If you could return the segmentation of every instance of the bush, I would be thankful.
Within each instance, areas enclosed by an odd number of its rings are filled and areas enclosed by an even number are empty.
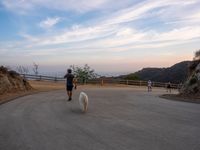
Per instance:
[[[126,80],[139,80],[139,77],[133,73],[134,74],[130,74],[125,77]]]
[[[15,71],[12,71],[12,70],[8,72],[11,77],[15,77],[20,75]]]
[[[193,77],[192,77],[189,82],[189,85],[193,85],[193,84],[197,83],[197,78]]]
[[[8,73],[8,69],[6,67],[2,66],[0,66],[0,72],[4,74]]]

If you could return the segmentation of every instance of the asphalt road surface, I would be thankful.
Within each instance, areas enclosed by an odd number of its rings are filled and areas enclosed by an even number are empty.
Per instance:
[[[166,92],[158,90],[148,94],[144,89],[126,88],[100,88],[95,87],[91,88],[83,88],[76,90],[72,101],[68,103],[65,90],[40,93],[19,98],[13,101],[0,105],[0,150],[200,150],[200,104],[196,104],[176,101],[166,100],[158,97],[158,95]],[[80,91],[84,91],[88,94],[89,100],[89,108],[87,113],[82,113],[79,107],[78,98]]]

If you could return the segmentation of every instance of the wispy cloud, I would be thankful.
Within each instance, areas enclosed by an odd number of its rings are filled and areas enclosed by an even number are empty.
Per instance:
[[[3,5],[8,9],[12,11],[21,12],[27,12],[34,9],[37,9],[37,7],[41,7],[50,9],[66,11],[67,11],[86,12],[92,10],[100,8],[103,5],[110,0],[66,0],[68,1],[64,0],[27,0],[2,0]]]
[[[52,27],[61,21],[61,18],[59,17],[53,17],[51,18],[49,17],[39,23],[39,26],[45,29],[48,29]]]
[[[79,16],[75,19],[65,26],[65,24],[59,29],[53,27],[62,21],[63,22],[62,17],[48,17],[37,24],[44,29],[51,29],[44,33],[33,34],[27,32],[19,34],[23,39],[16,42],[11,42],[11,46],[9,47],[3,44],[2,49],[6,49],[16,51],[22,51],[35,57],[42,57],[56,54],[60,52],[63,56],[62,57],[75,53],[82,53],[80,54],[88,53],[103,52],[104,54],[107,52],[113,53],[134,51],[141,50],[148,49],[152,49],[156,48],[163,49],[170,46],[185,44],[194,41],[200,41],[200,9],[198,6],[200,2],[199,0],[184,1],[180,0],[164,0],[160,1],[154,0],[146,0],[114,12],[107,13],[103,16],[99,16],[97,15],[91,19],[87,15]],[[11,0],[7,1],[3,1],[6,7],[12,10],[23,7],[21,10],[26,11],[33,10],[38,6],[66,12],[70,10],[77,12],[85,12],[102,8],[105,4],[112,3],[114,8],[115,3],[114,0],[81,0],[79,1],[71,0],[67,3],[63,0],[54,1],[52,0],[36,0],[24,1]],[[81,19],[86,18],[83,23]],[[54,16],[63,16],[58,14]]]

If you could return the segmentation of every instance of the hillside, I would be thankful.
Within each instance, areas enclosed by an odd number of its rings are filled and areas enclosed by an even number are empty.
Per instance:
[[[2,95],[6,93],[15,93],[21,91],[27,91],[32,89],[32,88],[28,82],[20,76],[17,72],[13,71],[10,71],[6,68],[2,66],[0,68],[0,95]]]
[[[187,79],[188,75],[188,65],[192,62],[190,61],[185,61],[178,63],[170,67],[166,68],[144,68],[141,70],[132,74],[126,75],[121,77],[126,78],[130,76],[135,76],[135,78],[139,78],[141,80],[150,80],[160,82],[167,82],[178,83],[183,82]]]

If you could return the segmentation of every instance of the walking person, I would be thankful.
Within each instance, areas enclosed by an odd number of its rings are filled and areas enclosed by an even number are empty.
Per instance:
[[[148,87],[148,92],[151,92],[152,90],[152,83],[150,79],[147,84],[149,85],[147,85]]]
[[[72,71],[73,70],[69,69],[67,70],[67,74],[63,77],[66,78],[66,88],[68,96],[68,101],[71,101],[72,99],[72,93],[74,81],[74,74],[73,76]]]
[[[180,92],[183,85],[182,82],[178,84],[178,91]]]
[[[169,81],[167,84],[167,92],[170,92],[171,94],[171,83]]]

